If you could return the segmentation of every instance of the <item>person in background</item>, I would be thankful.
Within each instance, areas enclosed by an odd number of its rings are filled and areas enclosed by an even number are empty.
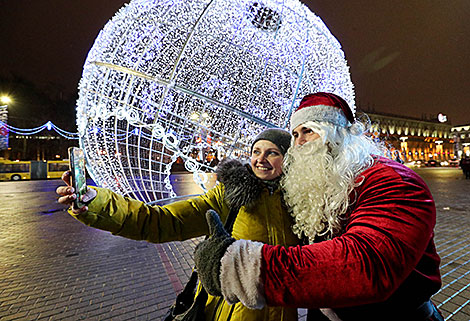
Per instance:
[[[461,159],[459,166],[461,167],[461,168],[466,179],[470,179],[470,157],[467,155]]]
[[[214,210],[206,213],[212,236],[198,245],[195,251],[195,262],[201,281],[209,294],[222,296],[230,303],[240,302],[254,310],[268,306],[309,308],[307,320],[444,320],[430,299],[440,288],[441,282],[439,266],[440,262],[434,243],[434,227],[436,223],[436,211],[433,197],[423,180],[414,172],[396,161],[381,157],[384,153],[383,147],[366,135],[366,127],[356,120],[350,106],[340,97],[331,93],[315,93],[304,97],[290,119],[294,143],[286,155],[283,178],[281,182],[286,203],[295,221],[293,231],[297,236],[308,240],[306,245],[289,247],[246,240],[235,240],[225,233]]]
[[[206,193],[198,197],[162,206],[148,206],[142,202],[121,196],[107,189],[90,187],[82,200],[88,204],[80,209],[69,209],[69,213],[75,218],[86,225],[111,232],[116,235],[132,239],[158,243],[184,240],[208,234],[208,228],[204,214],[210,209],[216,210],[220,215],[222,220],[226,220],[231,208],[239,209],[233,227],[232,236],[236,239],[247,239],[274,245],[291,246],[301,243],[299,239],[291,230],[293,222],[284,205],[279,183],[282,175],[282,163],[286,152],[291,143],[291,136],[287,131],[278,129],[269,129],[260,133],[254,140],[251,147],[251,164],[243,164],[236,160],[226,160],[220,163],[216,172],[220,183]],[[205,310],[206,320],[228,320],[230,315],[233,320],[297,321],[297,308],[283,307],[266,307],[256,310],[248,308],[240,303],[231,306],[222,298],[209,295]],[[70,185],[70,172],[65,172],[62,178],[67,185],[58,188],[57,192],[60,196],[58,202],[70,206],[75,198],[74,190]]]

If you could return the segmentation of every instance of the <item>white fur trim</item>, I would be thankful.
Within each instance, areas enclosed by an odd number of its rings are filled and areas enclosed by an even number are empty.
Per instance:
[[[349,123],[342,110],[336,107],[329,106],[325,105],[316,105],[314,106],[310,106],[304,107],[298,110],[292,115],[291,120],[291,132],[297,127],[302,124],[308,121],[319,122],[328,122],[341,127],[347,127]]]
[[[262,309],[266,304],[265,300],[263,286],[261,279],[261,260],[263,243],[245,240],[237,240],[228,247],[226,252],[221,260],[220,279],[222,293],[226,301],[230,304],[240,302],[247,307],[253,309]]]

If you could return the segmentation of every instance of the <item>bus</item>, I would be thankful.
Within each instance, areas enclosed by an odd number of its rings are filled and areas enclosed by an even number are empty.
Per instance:
[[[50,179],[61,178],[63,173],[68,170],[69,170],[69,161],[67,160],[58,160],[56,161],[51,160],[47,161],[47,178]]]
[[[20,180],[31,179],[31,161],[20,161],[0,160],[0,180],[9,180],[18,181]]]
[[[0,159],[0,181],[5,180],[11,180],[16,181],[34,179],[54,179],[61,178],[63,172],[69,169],[69,160],[30,161],[13,161]]]

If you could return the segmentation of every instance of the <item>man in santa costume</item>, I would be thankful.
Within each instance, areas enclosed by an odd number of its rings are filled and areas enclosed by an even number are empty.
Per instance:
[[[433,241],[436,212],[432,195],[424,182],[416,173],[395,161],[381,157],[384,149],[367,135],[365,126],[354,118],[354,112],[341,97],[330,93],[318,93],[305,96],[291,118],[291,131],[295,140],[285,159],[285,175],[281,183],[285,192],[284,198],[295,221],[293,231],[305,240],[305,245],[293,247],[273,246],[254,241],[232,239],[224,230],[216,212],[210,210],[206,215],[213,236],[199,244],[195,252],[195,261],[201,282],[210,294],[224,296],[228,302],[242,302],[245,306],[256,309],[266,305],[309,308],[308,320],[444,320],[430,299],[441,287],[439,267],[440,260]]]

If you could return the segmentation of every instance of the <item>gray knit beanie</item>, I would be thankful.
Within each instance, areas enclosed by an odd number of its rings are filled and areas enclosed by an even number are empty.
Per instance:
[[[251,152],[254,145],[257,141],[262,140],[266,140],[271,142],[277,146],[281,152],[283,156],[284,156],[291,144],[292,137],[290,133],[284,130],[280,129],[270,128],[262,132],[256,137],[252,143],[251,148]]]

